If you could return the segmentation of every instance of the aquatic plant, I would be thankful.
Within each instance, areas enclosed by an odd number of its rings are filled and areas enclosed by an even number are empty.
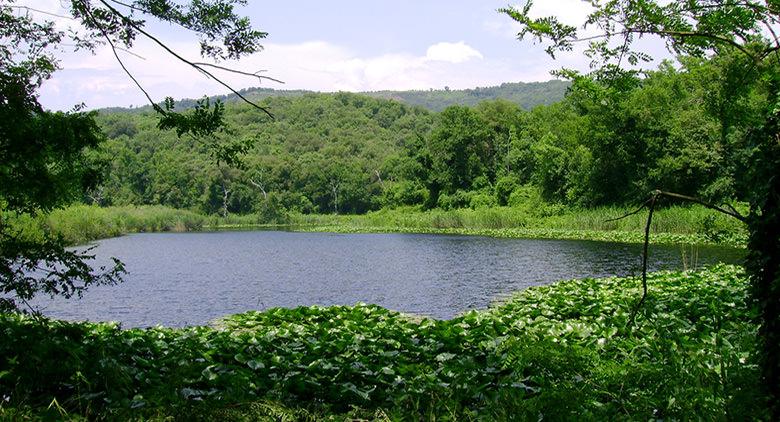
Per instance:
[[[747,281],[739,267],[721,265],[698,272],[667,272],[650,274],[650,295],[633,328],[627,328],[628,315],[640,289],[638,278],[575,279],[524,291],[486,311],[471,311],[449,321],[415,318],[372,305],[284,308],[234,315],[221,319],[212,327],[123,329],[116,323],[78,323],[36,319],[16,314],[0,315],[0,364],[1,416],[38,415],[80,415],[92,418],[188,416],[242,419],[252,415],[294,415],[292,419],[338,415],[367,418],[479,418],[488,420],[522,417],[613,419],[761,417],[756,357],[756,326],[747,300]]]

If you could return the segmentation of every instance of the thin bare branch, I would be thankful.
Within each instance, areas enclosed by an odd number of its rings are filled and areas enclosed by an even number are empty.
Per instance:
[[[113,54],[123,70],[145,96],[154,109],[160,112],[162,109],[154,101],[149,94],[127,68],[117,53],[117,49],[107,32],[102,26],[94,17],[89,10],[89,8],[85,8],[85,11],[89,18],[99,30],[110,46]]]
[[[210,78],[226,88],[246,103],[263,112],[271,118],[274,118],[273,114],[267,109],[253,102],[245,97],[231,86],[215,76],[207,70],[200,66],[186,59],[173,50],[167,45],[140,27],[134,22],[104,0],[98,0],[105,6],[113,13],[114,13],[129,25],[142,34],[157,44],[167,52],[182,62],[190,66],[206,75]]]
[[[218,65],[209,63],[201,62],[192,62],[193,65],[210,67],[225,71],[247,76],[251,77],[255,77],[262,81],[263,79],[268,80],[282,84],[284,84],[284,82],[280,80],[270,77],[262,75],[257,75],[265,70],[260,70],[256,72],[252,73],[242,71]]]
[[[644,203],[643,203],[639,208],[632,212],[626,214],[620,217],[615,218],[611,219],[605,220],[605,222],[609,222],[621,220],[631,216],[639,213],[640,212],[649,205],[650,201],[649,199]]]
[[[665,191],[656,190],[654,193],[660,195],[672,198],[679,199],[695,203],[720,212],[733,217],[743,222],[747,222],[747,218],[735,210],[733,207],[729,206],[730,210],[728,210],[713,204],[694,197],[689,196]]]
[[[769,22],[761,21],[766,27],[769,32],[772,36],[774,40],[775,44],[775,47],[780,46],[780,39],[779,39],[777,34],[774,30]],[[775,50],[775,54],[777,55],[777,50]],[[780,57],[775,57],[779,59],[780,59]]]
[[[10,8],[15,9],[20,9],[42,14],[54,17],[70,20],[76,20],[71,16],[67,16],[54,13],[42,10],[27,6],[21,6],[11,5]]]
[[[627,28],[626,30],[580,38],[575,38],[569,41],[575,43],[585,42],[610,38],[614,36],[625,36],[629,34],[648,35],[663,35],[672,37],[687,38],[700,38],[711,39],[731,46],[737,49],[744,54],[754,60],[761,60],[757,56],[749,51],[743,46],[731,39],[714,34],[703,33],[692,31],[648,30],[644,29]]]
[[[113,3],[127,8],[133,11],[136,11],[145,14],[154,16],[154,14],[149,10],[124,2],[116,0],[108,0]],[[174,21],[169,21],[179,27],[191,32],[198,35],[198,32],[178,22]]]

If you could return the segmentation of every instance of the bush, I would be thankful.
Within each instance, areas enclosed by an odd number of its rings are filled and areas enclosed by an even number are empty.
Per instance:
[[[400,206],[406,206],[423,204],[428,201],[429,192],[423,185],[418,182],[412,181],[404,181],[395,183],[387,182],[383,198],[383,206],[394,208]]]
[[[508,176],[504,176],[499,178],[495,185],[495,194],[497,202],[499,206],[506,206],[510,204],[510,198],[513,192],[518,188],[518,184],[516,178]]]
[[[468,208],[470,205],[472,196],[473,196],[477,193],[473,191],[469,191],[457,190],[454,194],[450,195],[444,194],[440,194],[437,205],[440,208],[444,210],[450,210],[464,208]]]
[[[496,206],[497,202],[495,196],[491,195],[487,193],[478,193],[470,197],[469,207],[472,209],[478,209],[491,208]]]

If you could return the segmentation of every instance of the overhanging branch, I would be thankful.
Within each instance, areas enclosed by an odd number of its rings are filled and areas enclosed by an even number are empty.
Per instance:
[[[231,86],[215,76],[213,74],[196,63],[186,59],[173,50],[157,38],[149,33],[104,0],[99,0],[103,5],[127,24],[146,37],[151,40],[177,59],[199,71],[226,88],[246,103],[263,112],[274,120],[273,114],[267,109],[259,105],[248,99]],[[156,103],[152,102],[153,106]],[[139,85],[136,80],[136,84]]]
[[[637,214],[647,207],[649,211],[645,226],[642,261],[642,296],[632,311],[629,318],[628,327],[633,326],[637,313],[646,300],[647,294],[647,270],[652,219],[657,201],[661,196],[695,203],[738,219],[743,223],[747,223],[747,218],[741,214],[731,205],[727,204],[728,209],[721,207],[695,197],[659,190],[655,190],[650,193],[650,198],[646,201],[636,210],[614,219],[606,220],[607,221],[616,221]]]

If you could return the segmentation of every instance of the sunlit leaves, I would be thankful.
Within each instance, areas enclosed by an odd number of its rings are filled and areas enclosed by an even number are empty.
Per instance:
[[[532,1],[528,0],[521,9],[510,6],[506,8],[499,9],[499,12],[506,14],[516,21],[522,24],[521,30],[517,35],[518,39],[522,40],[528,35],[534,37],[538,42],[542,42],[546,36],[552,42],[545,50],[554,58],[556,51],[571,51],[577,34],[577,28],[573,26],[561,23],[556,17],[552,16],[537,18],[530,17],[529,13],[533,5]]]
[[[627,412],[643,420],[661,411],[666,417],[718,419],[728,412],[753,411],[757,398],[755,388],[755,325],[746,302],[747,285],[740,268],[720,266],[697,273],[663,273],[652,275],[650,297],[633,332],[625,329],[631,305],[641,289],[637,278],[618,278],[573,280],[527,290],[491,310],[470,312],[448,321],[413,318],[372,305],[284,308],[234,315],[217,322],[217,328],[197,327],[181,329],[157,328],[121,330],[115,325],[47,321],[43,326],[13,314],[0,317],[0,330],[15,341],[0,343],[0,361],[9,362],[0,386],[14,385],[19,395],[11,399],[47,402],[47,395],[66,385],[76,384],[85,409],[127,413],[136,406],[181,409],[201,401],[215,408],[271,397],[302,408],[319,403],[338,413],[355,406],[367,409],[395,409],[407,415],[425,411],[436,414],[446,407],[460,415],[475,411],[501,419],[501,412],[530,417],[561,418],[589,415],[599,420]],[[736,396],[721,395],[722,389],[745,392]],[[61,357],[56,361],[45,360],[52,353]],[[15,359],[24,350],[26,359]]]
[[[551,56],[560,51],[570,51],[576,43],[589,41],[588,53],[595,59],[591,68],[600,69],[607,64],[620,65],[623,60],[635,65],[650,58],[632,46],[642,36],[659,36],[665,40],[669,49],[677,53],[700,56],[711,52],[734,48],[759,61],[778,47],[777,40],[768,40],[765,29],[778,25],[778,10],[762,2],[722,0],[683,0],[663,2],[651,0],[631,1],[612,0],[602,2],[592,1],[593,8],[581,27],[590,32],[583,36],[576,27],[562,24],[554,17],[531,18],[532,4],[529,0],[521,10],[513,7],[498,10],[522,25],[518,38],[531,35],[539,42],[548,42],[546,49]]]

